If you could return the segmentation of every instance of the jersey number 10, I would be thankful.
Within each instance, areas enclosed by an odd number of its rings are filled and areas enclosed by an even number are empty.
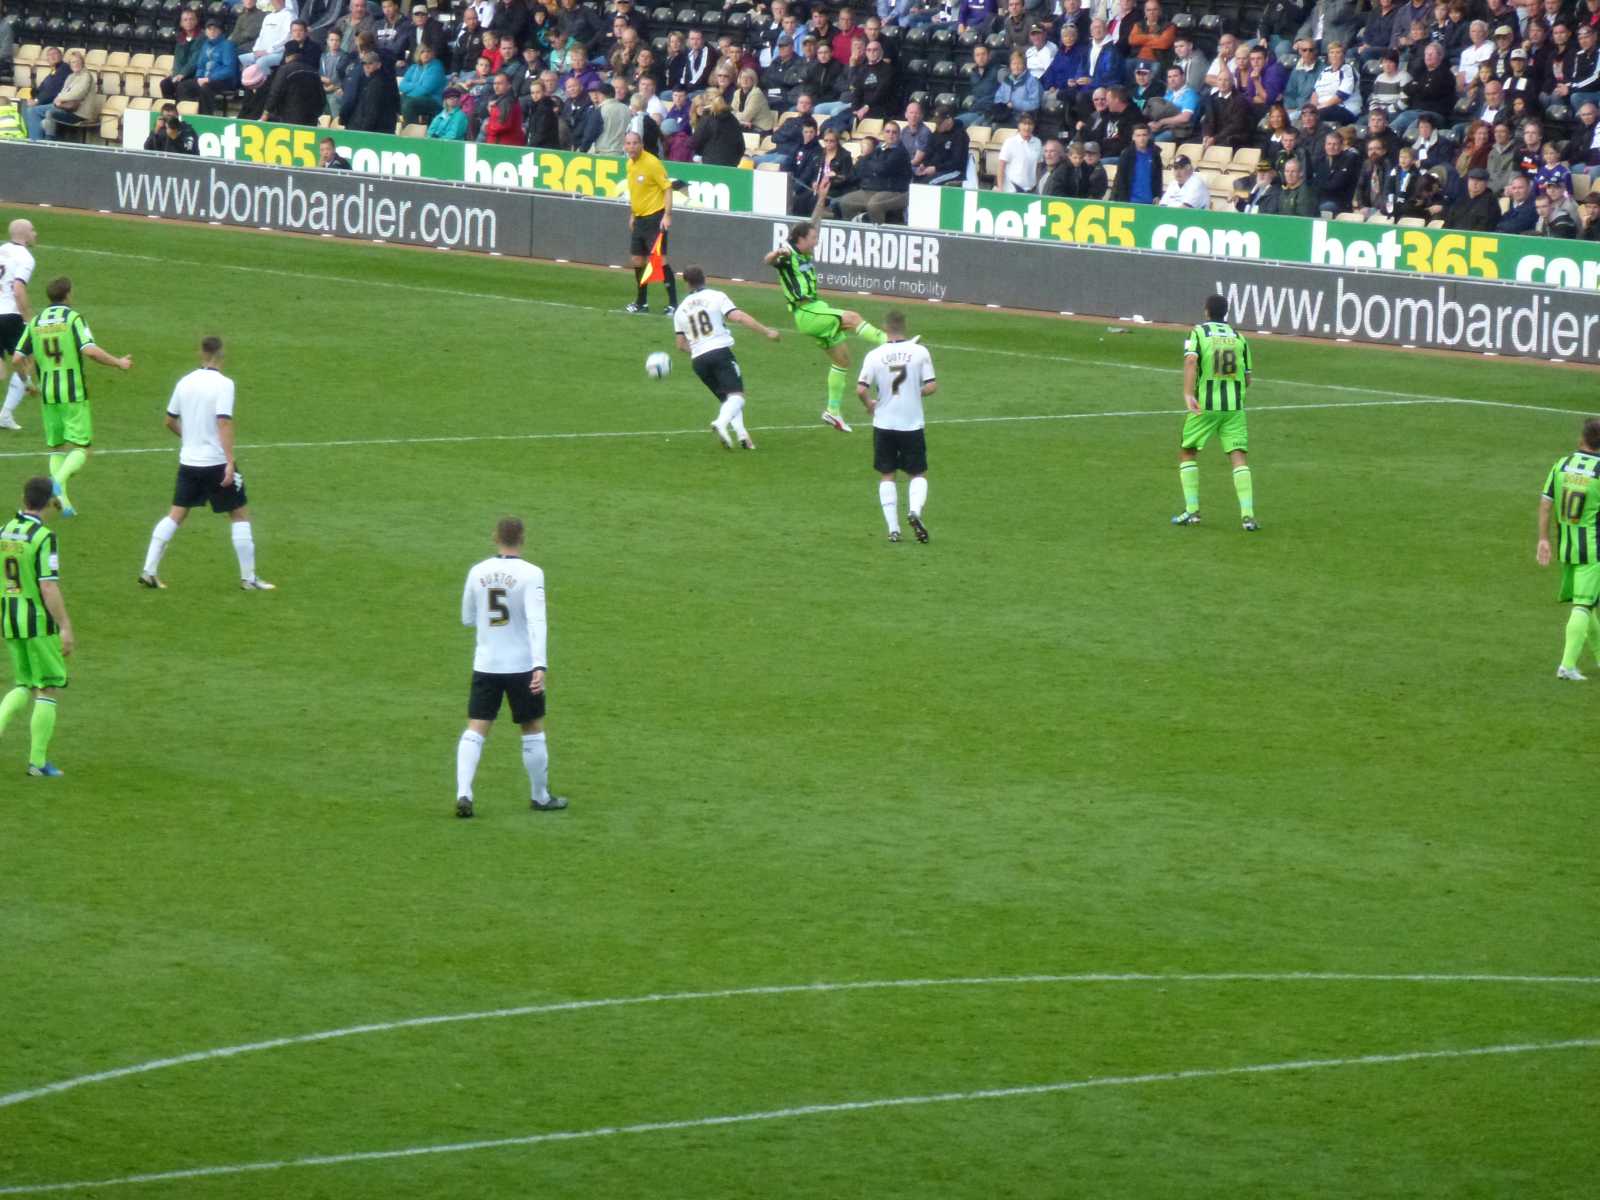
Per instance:
[[[19,561],[15,556],[7,555],[3,560],[6,589],[7,593],[16,593],[21,591],[21,570]]]
[[[1583,491],[1571,490],[1564,495],[1562,505],[1562,519],[1567,523],[1572,524],[1580,521],[1586,504],[1587,493]]]

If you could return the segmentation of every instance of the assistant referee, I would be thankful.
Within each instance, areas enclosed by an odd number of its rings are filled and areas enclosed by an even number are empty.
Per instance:
[[[637,314],[648,313],[646,273],[649,269],[649,257],[660,234],[663,259],[667,251],[667,231],[671,228],[672,198],[671,183],[660,159],[644,150],[642,137],[630,131],[624,138],[624,150],[629,161],[627,181],[630,207],[630,255],[636,278],[637,290],[636,300],[625,308],[627,312]],[[676,276],[670,263],[663,263],[664,281],[668,299],[666,315],[673,315],[677,304]]]

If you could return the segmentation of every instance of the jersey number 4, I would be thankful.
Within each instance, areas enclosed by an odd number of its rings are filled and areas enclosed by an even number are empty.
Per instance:
[[[59,366],[63,358],[59,336],[41,339],[41,349],[43,354]]]
[[[487,605],[490,616],[490,625],[495,627],[507,625],[510,620],[510,613],[506,603],[506,589],[497,587],[488,589],[487,596]]]
[[[1569,524],[1580,522],[1586,505],[1587,493],[1583,491],[1574,490],[1566,492],[1563,498],[1562,507],[1562,519]]]

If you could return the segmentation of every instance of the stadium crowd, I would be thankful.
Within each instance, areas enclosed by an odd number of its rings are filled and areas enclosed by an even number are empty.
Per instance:
[[[215,0],[203,8],[148,0],[99,0],[99,9],[158,10],[175,22],[151,93],[167,104],[149,148],[193,152],[185,111],[235,111],[245,117],[386,133],[619,155],[629,130],[665,159],[788,170],[794,180],[795,212],[810,212],[823,179],[835,215],[882,222],[902,219],[912,181],[1074,198],[1322,218],[1365,219],[1600,240],[1600,195],[1588,191],[1600,168],[1600,0],[1396,0],[1230,3],[1223,12],[1167,12],[1161,0],[884,0],[861,10],[795,0],[701,0],[697,8],[644,10],[633,0],[481,0],[403,5],[397,0]],[[96,123],[102,98],[83,51],[46,47],[17,98],[26,137],[48,140]],[[0,17],[0,60],[19,43],[14,15]]]

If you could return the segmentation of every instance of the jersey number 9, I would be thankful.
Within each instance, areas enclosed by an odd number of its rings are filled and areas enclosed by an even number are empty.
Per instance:
[[[487,605],[490,616],[490,625],[495,627],[507,625],[510,620],[510,614],[506,602],[506,589],[496,587],[488,589],[487,598]]]

